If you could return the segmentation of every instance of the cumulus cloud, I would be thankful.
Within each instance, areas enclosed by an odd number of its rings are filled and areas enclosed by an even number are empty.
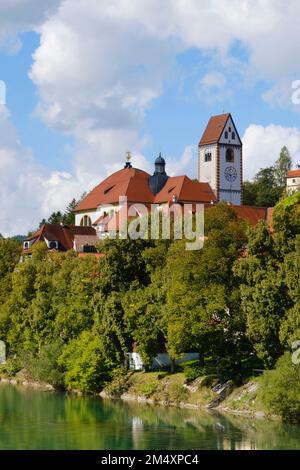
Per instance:
[[[298,71],[298,48],[294,45],[300,43],[300,29],[296,25],[300,12],[299,0],[292,0],[287,4],[282,0],[230,0],[164,0],[111,0],[63,0],[56,11],[35,29],[40,35],[40,44],[33,56],[33,65],[29,75],[37,87],[40,100],[35,113],[48,125],[75,137],[77,147],[75,165],[79,165],[80,172],[88,170],[88,163],[92,158],[96,165],[107,167],[107,161],[114,164],[121,160],[128,144],[140,152],[143,139],[139,132],[146,111],[163,92],[163,80],[171,74],[177,53],[194,48],[204,50],[208,54],[214,54],[224,71],[212,71],[199,78],[199,96],[210,101],[221,101],[228,97],[226,74],[233,70],[248,80],[266,80],[274,85],[264,93],[264,100],[279,102],[276,82],[285,83],[285,98],[290,92],[289,77]],[[232,56],[231,47],[238,43],[245,53],[243,60]],[[121,135],[124,142],[123,147],[117,139]],[[102,140],[107,139],[108,145]]]
[[[218,102],[222,102],[229,97],[231,93],[227,87],[227,81],[225,75],[219,72],[212,72],[205,74],[199,82],[197,89],[197,92],[200,98],[204,98],[210,104]]]
[[[247,128],[242,139],[244,146],[244,175],[245,179],[252,179],[257,172],[262,168],[273,165],[279,155],[281,149],[285,144],[288,148],[295,165],[300,162],[300,131],[296,128],[290,128],[272,124],[265,127],[263,126],[253,124]]]
[[[31,30],[45,20],[47,16],[54,12],[56,7],[59,5],[61,0],[45,0],[41,1],[33,0],[1,0],[0,5],[0,46],[7,45],[11,51],[16,52],[20,46],[19,34]]]
[[[145,114],[164,90],[164,80],[176,71],[176,55],[194,48],[203,51],[211,60],[212,70],[199,73],[195,79],[199,85],[199,97],[220,101],[227,97],[226,86],[233,72],[248,84],[263,80],[269,85],[262,98],[277,105],[287,102],[290,90],[290,80],[300,74],[298,62],[300,38],[298,23],[300,8],[299,0],[219,0],[113,0],[2,0],[0,6],[0,44],[16,38],[19,33],[33,29],[40,35],[40,43],[34,54],[30,76],[37,89],[39,102],[35,112],[47,125],[74,138],[72,166],[69,173],[48,173],[36,164],[30,150],[22,149],[15,134],[10,145],[1,143],[1,164],[7,173],[19,162],[11,181],[15,184],[15,198],[8,202],[9,212],[20,214],[18,203],[25,194],[26,216],[20,218],[19,231],[24,231],[28,220],[37,220],[50,209],[61,208],[69,198],[94,185],[109,173],[120,167],[127,149],[132,151],[134,164],[150,171],[149,164],[143,155],[149,136],[140,135]],[[262,166],[273,163],[282,145],[287,144],[296,159],[298,152],[299,131],[278,126],[263,127],[251,125],[244,135],[246,176],[251,177]],[[182,156],[174,155],[168,162],[169,172],[195,175],[197,158],[192,146],[187,146]],[[7,116],[1,124],[7,133],[16,134]],[[236,46],[244,52],[238,58],[233,51]],[[9,195],[9,187],[4,180],[4,187]]]
[[[79,193],[81,184],[67,173],[49,172],[37,164],[30,149],[24,148],[19,140],[16,130],[11,122],[9,112],[5,106],[0,105],[0,133],[1,137],[0,146],[0,197],[2,210],[0,212],[0,231],[5,237],[17,233],[26,234],[29,230],[34,229],[42,217],[46,217],[54,210],[63,208],[66,201],[71,200],[74,194]]]

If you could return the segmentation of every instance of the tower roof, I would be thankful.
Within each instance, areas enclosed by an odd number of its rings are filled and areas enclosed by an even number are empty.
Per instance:
[[[155,164],[166,164],[165,160],[164,159],[161,155],[161,152],[157,158],[156,157]]]
[[[229,118],[230,117],[231,117],[230,113],[225,113],[227,114],[224,114],[213,116],[210,119],[205,130],[199,143],[199,147],[201,145],[205,145],[217,143],[220,139],[225,126]]]

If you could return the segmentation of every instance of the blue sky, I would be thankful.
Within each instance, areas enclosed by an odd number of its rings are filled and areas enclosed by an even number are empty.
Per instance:
[[[211,59],[194,48],[177,56],[173,72],[163,83],[163,94],[153,101],[150,108],[146,110],[143,124],[139,131],[152,137],[149,144],[144,150],[144,154],[151,163],[160,151],[167,157],[178,157],[188,144],[197,144],[210,116],[231,111],[241,136],[250,124],[266,126],[270,123],[294,127],[299,121],[298,111],[287,108],[273,107],[262,100],[261,96],[268,87],[268,83],[263,81],[248,85],[239,83],[238,77],[228,74],[228,89],[231,95],[215,102],[213,98],[203,96],[197,91],[198,79],[211,71]],[[7,105],[11,112],[11,118],[25,147],[31,148],[37,160],[51,170],[70,171],[71,155],[66,146],[72,145],[73,138],[44,124],[34,113],[38,100],[37,90],[28,74],[33,62],[32,55],[39,45],[39,35],[33,32],[21,34],[22,47],[17,54],[4,50],[0,53],[1,79],[5,81],[7,89]],[[232,52],[237,60],[245,59],[245,53],[240,47],[233,47]]]
[[[300,78],[299,53],[300,35],[297,22],[300,12],[299,3],[295,0],[273,2],[269,0],[205,0],[201,5],[195,0],[167,0],[162,4],[156,0],[113,0],[108,3],[103,0],[16,0],[17,5],[5,0],[0,4],[0,78],[7,86],[6,106],[0,107],[0,195],[7,208],[0,216],[0,233],[11,234],[35,228],[41,218],[47,216],[54,210],[63,209],[73,196],[77,197],[123,164],[126,151],[131,149],[134,165],[152,172],[152,162],[160,151],[167,159],[169,174],[196,175],[197,159],[197,144],[210,116],[230,111],[244,143],[244,174],[250,179],[259,168],[273,164],[282,146],[288,145],[295,164],[300,162],[300,105],[291,104],[292,81]]]

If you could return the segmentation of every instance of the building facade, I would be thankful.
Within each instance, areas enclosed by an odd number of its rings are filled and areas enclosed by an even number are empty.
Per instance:
[[[300,189],[300,169],[296,169],[298,170],[292,170],[288,172],[287,179],[287,193],[290,194]]]
[[[223,114],[211,117],[199,143],[198,148],[198,178],[199,182],[205,182],[209,184],[213,191],[218,201],[225,201],[234,205],[242,205],[243,166],[242,143],[235,125],[230,114]]]

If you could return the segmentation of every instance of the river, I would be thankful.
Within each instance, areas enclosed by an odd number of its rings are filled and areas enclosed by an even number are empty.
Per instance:
[[[200,449],[300,449],[300,427],[284,425],[279,422],[199,410],[168,408],[143,404],[87,397],[77,397],[62,393],[43,392],[32,389],[4,384],[0,384],[0,449],[16,449],[79,450],[108,449],[112,450],[139,449],[155,450],[160,449]]]

